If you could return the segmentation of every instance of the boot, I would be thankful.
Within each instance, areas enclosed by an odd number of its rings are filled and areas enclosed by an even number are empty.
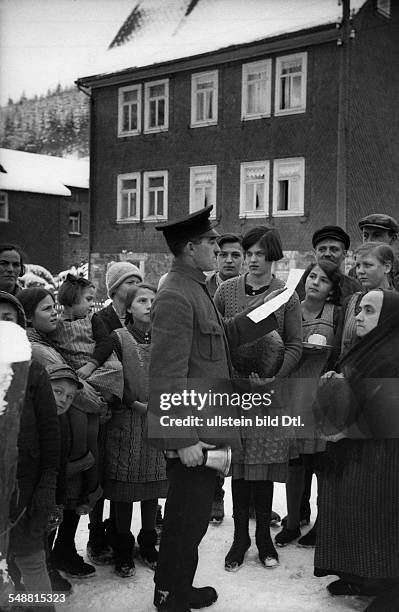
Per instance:
[[[234,536],[233,543],[225,558],[225,569],[232,572],[237,571],[242,565],[246,551],[250,548],[251,542],[249,535],[249,511],[241,508],[234,511],[233,520],[234,518]]]
[[[67,596],[71,594],[72,590],[72,586],[70,582],[60,574],[58,570],[54,567],[50,559],[47,559],[47,569],[51,584],[52,590],[54,592],[62,592]]]
[[[107,565],[112,563],[113,559],[113,553],[112,549],[107,542],[106,535],[106,523],[104,522],[98,524],[94,523],[89,523],[88,527],[89,529],[89,538],[86,550],[88,559],[93,563],[97,565]]]
[[[266,568],[276,568],[279,564],[279,560],[277,552],[273,544],[270,533],[270,512],[258,512],[256,514],[256,525],[255,538],[260,561]]]
[[[299,526],[295,529],[288,529],[288,527],[284,527],[275,537],[275,541],[278,546],[283,547],[296,540],[301,536],[301,532]]]
[[[52,552],[51,553],[50,558],[52,566],[59,570],[64,572],[68,575],[75,578],[87,578],[93,576],[95,573],[95,568],[89,564],[85,563],[83,558],[77,553],[75,548],[68,549],[64,548],[56,543]]]
[[[311,529],[303,536],[298,540],[297,545],[297,546],[302,547],[306,547],[308,548],[315,547],[316,543],[317,531],[317,518],[316,521]]]
[[[157,534],[156,530],[147,530],[141,529],[138,535],[137,539],[140,549],[140,555],[144,563],[155,571],[158,558],[158,552],[155,546],[157,542]]]
[[[114,551],[115,573],[123,578],[132,577],[135,573],[135,565],[133,559],[133,553],[135,541],[133,535],[130,533],[120,533],[116,534],[115,541]]]

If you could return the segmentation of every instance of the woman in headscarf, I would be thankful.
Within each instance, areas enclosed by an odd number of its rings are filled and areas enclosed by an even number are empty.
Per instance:
[[[341,359],[337,368],[341,373],[329,372],[325,375],[318,399],[322,430],[332,441],[327,444],[325,473],[319,503],[319,530],[315,556],[315,576],[336,575],[340,578],[327,586],[331,595],[373,595],[386,592],[399,584],[399,523],[397,517],[399,503],[399,296],[396,292],[372,290],[361,298],[360,311],[356,316],[356,329],[357,341]],[[397,608],[377,608],[373,602],[367,610],[392,610]]]

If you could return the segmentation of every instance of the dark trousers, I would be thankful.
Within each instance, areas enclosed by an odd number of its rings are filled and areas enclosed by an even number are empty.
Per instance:
[[[155,578],[156,589],[167,593],[167,600],[170,607],[179,606],[183,609],[188,608],[189,595],[198,563],[198,547],[208,528],[211,507],[215,490],[215,484],[217,472],[212,469],[202,466],[191,468],[184,466],[179,459],[167,459],[167,474],[169,481],[169,488],[165,508],[162,534]]]

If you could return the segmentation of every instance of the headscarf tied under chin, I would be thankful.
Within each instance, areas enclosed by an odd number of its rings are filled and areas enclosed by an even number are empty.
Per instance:
[[[318,412],[328,411],[330,422],[335,420],[337,430],[349,430],[349,437],[327,445],[325,470],[341,476],[348,461],[360,459],[365,439],[399,438],[399,294],[393,291],[384,291],[383,302],[377,326],[365,336],[357,341],[342,357],[339,362],[339,370],[344,373],[345,379],[332,379],[322,387],[318,397]]]

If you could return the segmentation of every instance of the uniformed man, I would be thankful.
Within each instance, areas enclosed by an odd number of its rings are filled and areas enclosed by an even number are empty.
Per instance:
[[[225,443],[225,439],[217,440],[209,428],[198,428],[194,425],[184,427],[180,436],[170,432],[168,427],[153,427],[160,414],[160,393],[173,387],[174,381],[186,381],[188,388],[196,378],[206,389],[216,380],[229,380],[231,372],[229,346],[249,342],[277,327],[274,315],[255,325],[243,312],[224,325],[206,287],[204,271],[214,269],[218,235],[209,221],[212,205],[179,221],[162,225],[155,228],[163,233],[174,259],[172,266],[154,301],[152,315],[152,351],[150,367],[149,442],[164,449],[167,457],[167,473],[170,485],[165,508],[164,523],[155,580],[154,604],[161,612],[186,612],[193,608],[208,607],[218,598],[214,587],[194,588],[192,585],[198,561],[198,547],[207,529],[215,485],[216,471],[204,466],[204,449],[210,449]],[[239,430],[232,427],[226,435],[239,444]],[[187,411],[175,409],[175,413],[184,416],[194,409],[191,405]]]

